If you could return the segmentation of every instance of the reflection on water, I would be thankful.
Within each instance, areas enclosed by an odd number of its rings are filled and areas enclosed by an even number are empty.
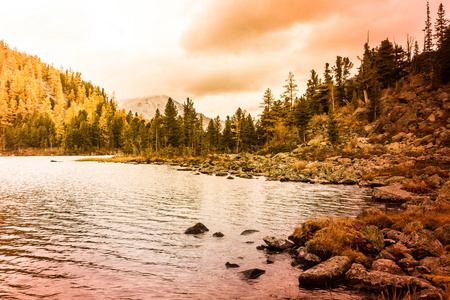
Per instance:
[[[250,180],[244,179],[226,180],[225,178],[180,172],[168,166],[116,164],[76,162],[70,157],[2,157],[0,161],[0,297],[8,299],[34,299],[38,298],[61,299],[152,299],[156,298],[189,299],[294,297],[298,294],[297,279],[300,270],[290,266],[290,257],[280,255],[274,265],[267,265],[265,254],[255,249],[266,235],[287,236],[295,226],[312,217],[329,216],[355,216],[368,205],[368,190],[349,186],[329,186],[265,181],[263,178]],[[266,270],[266,274],[251,282],[243,281],[238,271],[256,267]],[[211,231],[202,236],[183,235],[184,230],[199,221],[203,222]],[[224,265],[227,261],[240,264],[240,269],[227,270]],[[239,235],[244,229],[257,229],[261,232],[248,236]],[[222,231],[226,237],[214,238],[212,233]],[[51,158],[62,162],[51,163]]]

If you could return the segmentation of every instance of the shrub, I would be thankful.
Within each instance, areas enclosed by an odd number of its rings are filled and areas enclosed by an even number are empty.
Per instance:
[[[411,180],[403,184],[403,189],[404,189],[410,192],[421,194],[426,194],[431,192],[434,191],[433,187],[424,181],[421,181]]]
[[[367,268],[370,268],[373,262],[373,259],[365,255],[359,251],[357,250],[349,249],[345,249],[341,254],[350,258],[352,262],[357,263],[359,263],[363,265]]]
[[[292,241],[297,245],[301,245],[302,246],[310,239],[314,236],[316,232],[326,226],[326,224],[330,221],[327,219],[322,219],[318,220],[310,220],[302,224],[301,226],[294,229],[294,233],[288,238]]]
[[[363,239],[362,234],[354,229],[344,226],[337,224],[331,224],[333,225],[324,228],[318,231],[306,244],[306,250],[324,259],[328,259],[332,256],[341,255],[345,250],[352,249],[357,249]]]

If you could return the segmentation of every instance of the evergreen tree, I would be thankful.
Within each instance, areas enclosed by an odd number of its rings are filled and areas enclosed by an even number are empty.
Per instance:
[[[338,124],[334,112],[331,110],[328,114],[327,130],[328,138],[331,144],[335,145],[339,143],[340,139],[339,132]]]
[[[450,26],[446,31],[442,40],[442,42],[436,54],[436,64],[435,62],[436,76],[437,80],[443,84],[449,83],[450,79]]]
[[[163,129],[166,140],[168,146],[177,147],[179,143],[180,129],[179,122],[177,118],[178,112],[173,100],[169,98],[166,104],[164,112],[163,125]]]
[[[446,30],[448,27],[449,21],[445,16],[445,11],[442,3],[440,3],[437,14],[437,18],[435,24],[435,36],[438,49],[440,48],[443,42]]]
[[[229,152],[232,148],[233,150],[233,137],[232,126],[232,122],[229,116],[227,116],[225,122],[224,131],[223,129],[221,141],[222,141],[222,148],[225,152]]]
[[[423,51],[424,53],[428,53],[432,52],[433,45],[432,34],[432,27],[430,15],[429,2],[427,2],[427,14],[425,24],[425,28],[423,29],[424,33],[424,49]]]
[[[273,94],[270,89],[271,88],[267,88],[267,89],[264,94],[262,100],[261,107],[262,107],[268,111],[270,111],[272,103],[274,102],[274,98]]]
[[[289,107],[292,108],[293,104],[293,102],[296,96],[296,92],[298,91],[298,87],[296,83],[295,82],[294,74],[290,71],[287,79],[286,80],[286,84],[282,87],[286,89],[285,90],[281,96],[285,101],[287,103],[289,103]]]
[[[309,128],[309,123],[311,119],[312,115],[312,113],[308,101],[302,97],[296,101],[294,108],[294,113],[295,123],[298,129],[299,136],[302,141],[306,143],[306,134]]]

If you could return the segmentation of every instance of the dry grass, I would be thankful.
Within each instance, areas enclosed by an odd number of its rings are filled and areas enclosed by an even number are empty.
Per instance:
[[[428,194],[434,191],[434,187],[429,183],[422,180],[421,181],[411,180],[403,184],[403,189],[404,189],[410,192],[420,194]]]
[[[337,222],[333,222],[330,225],[318,231],[306,244],[306,250],[324,259],[328,259],[332,256],[340,255],[347,250],[353,249],[354,250],[359,248],[359,245],[364,243],[362,234],[358,231],[350,227],[343,226]]]

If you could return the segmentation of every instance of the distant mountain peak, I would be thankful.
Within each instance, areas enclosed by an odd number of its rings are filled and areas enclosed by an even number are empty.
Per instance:
[[[125,109],[127,112],[131,110],[133,113],[137,113],[142,115],[145,119],[150,120],[155,116],[156,109],[159,109],[160,113],[164,115],[164,110],[167,102],[170,97],[166,95],[154,95],[147,97],[134,98],[119,100],[118,103],[119,107]],[[172,99],[178,111],[178,115],[183,115],[183,105],[174,99]],[[203,125],[206,128],[211,118],[205,116],[197,111],[197,116],[202,117]]]

